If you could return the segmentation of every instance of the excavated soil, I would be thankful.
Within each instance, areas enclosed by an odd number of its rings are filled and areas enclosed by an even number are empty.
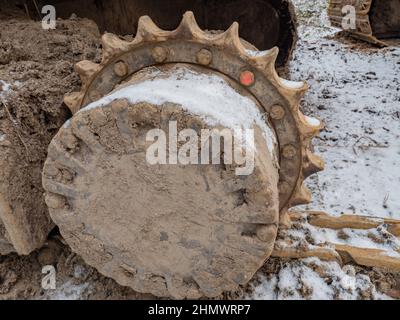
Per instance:
[[[119,286],[116,282],[101,275],[93,268],[85,264],[81,258],[71,252],[68,246],[62,243],[62,240],[58,235],[50,238],[42,249],[35,252],[28,256],[19,256],[16,254],[10,254],[6,256],[0,256],[0,300],[13,299],[128,299],[148,299],[153,297],[150,295],[139,294],[128,288]],[[56,273],[56,290],[46,290],[42,289],[41,282],[45,275],[42,272],[42,268],[47,265],[54,265]]]
[[[99,60],[100,54],[99,33],[96,25],[89,20],[81,19],[58,21],[56,30],[43,30],[40,23],[27,20],[24,16],[14,12],[4,12],[0,11],[0,80],[0,108],[0,205],[10,207],[16,220],[11,222],[18,228],[27,224],[35,226],[36,230],[26,230],[22,232],[38,235],[34,242],[40,244],[53,226],[49,218],[42,194],[41,173],[49,142],[70,114],[63,102],[64,93],[76,90],[80,84],[79,78],[73,71],[73,64],[83,59]],[[4,227],[0,225],[0,252],[7,253],[10,249],[5,240],[11,238],[4,231]],[[20,251],[29,251],[22,243]]]
[[[47,224],[43,225],[43,229],[48,229],[53,226],[48,219],[48,211],[44,201],[41,174],[43,164],[46,157],[48,144],[61,126],[70,116],[70,112],[62,102],[64,93],[75,91],[80,88],[80,79],[73,69],[74,63],[86,59],[99,62],[101,54],[100,37],[96,24],[85,19],[58,20],[56,30],[43,30],[40,24],[27,19],[18,12],[2,12],[0,7],[0,86],[1,107],[0,112],[0,166],[1,170],[0,181],[1,193],[5,194],[9,203],[24,210],[27,216]],[[104,299],[141,298],[147,295],[139,295],[129,289],[121,287],[113,281],[102,276],[94,269],[88,266],[57,238],[49,241],[44,247],[28,256],[19,256],[13,253],[0,257],[0,299],[45,299],[49,298],[62,299],[79,298],[84,290],[86,298]],[[55,265],[57,273],[57,287],[62,288],[58,291],[44,291],[41,287],[42,267],[49,264]],[[0,222],[0,250],[4,255],[13,249],[8,243],[4,227]],[[88,278],[92,284],[89,289],[85,284]]]

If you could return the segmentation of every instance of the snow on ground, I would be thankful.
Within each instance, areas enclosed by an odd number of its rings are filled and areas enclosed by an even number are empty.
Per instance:
[[[347,265],[342,268],[337,262],[323,262],[315,258],[309,258],[301,261],[287,262],[282,266],[277,274],[261,275],[260,278],[261,283],[254,288],[252,299],[283,300],[300,300],[304,299],[325,300],[339,299],[348,300],[353,300],[362,298],[367,299],[389,299],[391,298],[378,292],[367,275],[357,273],[353,266]]]
[[[19,82],[18,81],[12,84],[0,79],[0,108],[4,108],[3,104],[4,104],[8,97],[13,91],[21,86],[21,83]],[[10,144],[10,143],[7,138],[7,135],[0,131],[0,145],[1,145],[5,146]]]
[[[46,300],[81,300],[86,290],[88,289],[89,285],[88,283],[79,284],[75,284],[72,280],[68,280],[60,286],[55,289],[54,291],[50,290],[47,291],[47,295],[42,299]]]
[[[2,80],[0,80],[0,98],[4,97],[6,93],[10,90],[11,86],[11,85],[6,82]]]
[[[5,99],[15,90],[21,87],[22,85],[22,83],[18,81],[11,83],[11,84],[5,81],[0,79],[0,99]]]
[[[383,217],[400,218],[400,194],[398,188],[400,184],[400,47],[393,47],[378,49],[367,45],[354,48],[350,43],[344,43],[332,38],[337,29],[330,28],[325,9],[326,1],[320,0],[310,1],[299,0],[295,1],[300,17],[300,41],[290,68],[290,77],[295,80],[305,79],[311,87],[305,98],[303,105],[305,113],[318,117],[325,122],[326,128],[315,142],[316,152],[324,158],[326,163],[326,170],[311,179],[309,185],[314,195],[314,201],[308,208],[328,211],[330,214],[353,213]]]
[[[334,244],[339,244],[348,245],[361,248],[365,248],[383,250],[390,256],[400,258],[400,239],[390,233],[385,225],[382,225],[376,228],[367,230],[345,228],[337,230],[326,228],[315,227],[307,222],[307,218],[304,216],[298,221],[294,222],[292,228],[280,231],[280,239],[289,239],[294,244],[300,245],[306,242],[310,245],[315,245],[320,246]]]
[[[74,268],[73,278],[66,281],[55,287],[57,288],[53,290],[47,290],[45,295],[41,298],[44,300],[81,300],[86,292],[91,290],[90,283],[84,281],[87,276],[88,272],[84,266],[77,264]]]
[[[323,157],[326,163],[326,169],[309,179],[307,183],[313,194],[313,203],[302,208],[326,211],[333,215],[349,213],[400,219],[400,47],[378,49],[368,45],[333,37],[339,30],[330,27],[326,12],[327,0],[294,0],[300,23],[300,39],[290,66],[289,79],[298,81],[306,80],[311,87],[302,104],[304,114],[317,117],[325,123],[326,128],[314,142],[316,153]],[[248,298],[260,299],[388,299],[389,297],[379,292],[366,272],[356,271],[353,266],[347,265],[342,268],[335,262],[324,262],[313,258],[302,260],[283,262],[280,267],[272,272],[260,272],[253,283],[254,291]],[[339,231],[313,227],[304,221],[299,228],[286,231],[288,236],[299,241],[306,239],[316,245],[328,242],[349,244],[354,246],[389,250],[391,256],[399,257],[399,239],[390,236],[382,243],[377,243],[374,238],[382,239],[382,235],[388,235],[383,225],[376,230],[345,230]]]

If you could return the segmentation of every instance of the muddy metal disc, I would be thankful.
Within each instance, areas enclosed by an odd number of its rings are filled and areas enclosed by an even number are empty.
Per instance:
[[[255,158],[254,169],[246,175],[237,175],[238,164],[225,162],[223,153],[219,163],[195,164],[171,163],[172,155],[168,157],[169,163],[151,164],[148,159],[149,142],[146,137],[150,130],[161,129],[169,138],[175,123],[177,131],[192,129],[199,141],[207,128],[223,130],[219,125],[211,126],[191,111],[171,102],[155,105],[145,102],[130,103],[125,99],[118,99],[101,106],[89,106],[79,112],[63,127],[52,141],[43,174],[43,183],[47,192],[46,199],[52,218],[73,250],[104,274],[138,291],[177,298],[213,297],[227,290],[235,290],[238,285],[247,283],[272,252],[279,220],[278,169],[273,158],[276,150],[270,150],[261,129],[255,125]],[[161,91],[163,82],[170,83],[167,74],[180,78],[185,70],[194,76],[193,67],[180,65],[179,68],[167,67],[167,71],[158,73],[144,84],[153,86],[150,91]],[[144,82],[147,74],[155,74],[151,67],[116,89],[113,94],[122,96],[123,90]],[[196,95],[196,100],[206,102],[211,93],[193,88],[189,95]],[[213,73],[213,79],[234,85],[227,77]],[[262,109],[249,94],[246,98],[254,103],[261,115]],[[171,88],[182,86],[182,81],[176,80]],[[172,141],[168,140],[168,152],[172,149]],[[177,148],[183,147],[185,143],[179,142]],[[226,100],[227,105],[238,103]],[[200,142],[196,148],[202,149]]]

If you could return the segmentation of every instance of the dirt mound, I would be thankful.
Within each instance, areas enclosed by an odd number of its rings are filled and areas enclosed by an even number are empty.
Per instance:
[[[122,299],[149,299],[153,296],[138,294],[129,288],[119,286],[114,280],[106,278],[98,273],[95,269],[86,265],[81,258],[74,254],[62,241],[57,235],[49,239],[45,244],[43,248],[34,252],[28,256],[19,256],[16,254],[11,254],[7,256],[0,256],[0,300],[13,299]],[[56,289],[44,290],[41,285],[42,280],[45,276],[42,272],[42,267],[49,264],[55,266],[56,285]]]
[[[26,254],[43,242],[53,225],[49,218],[46,206],[44,202],[41,175],[43,163],[46,157],[48,144],[59,128],[71,115],[62,102],[64,93],[72,91],[79,87],[81,81],[73,71],[73,64],[83,59],[99,60],[100,49],[98,27],[87,19],[57,20],[57,30],[43,30],[39,22],[29,21],[22,16],[18,17],[15,12],[10,13],[0,12],[0,154],[0,196],[1,216],[4,226],[0,226],[0,252],[7,253],[10,249],[10,241],[19,253]],[[36,230],[27,229],[27,225],[35,226]]]

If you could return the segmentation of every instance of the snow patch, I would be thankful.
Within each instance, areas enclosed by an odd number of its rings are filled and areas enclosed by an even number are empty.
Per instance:
[[[385,250],[390,256],[400,258],[400,240],[388,232],[384,224],[377,228],[365,230],[357,229],[350,229],[346,228],[338,230],[316,227],[305,221],[303,222],[297,222],[292,229],[285,230],[280,236],[286,239],[289,238],[299,244],[305,240],[307,234],[309,244],[310,242],[317,246],[328,244],[342,244],[362,248]]]
[[[321,122],[316,118],[311,117],[307,116],[305,116],[305,119],[309,125],[316,127],[319,127],[321,124]]]
[[[251,294],[247,298],[252,299],[275,300],[331,300],[335,299],[344,300],[354,300],[366,297],[379,300],[383,299],[388,300],[391,298],[377,291],[368,276],[361,274],[357,274],[352,265],[341,267],[337,262],[325,262],[315,258],[309,258],[300,260],[286,262],[277,274],[259,275],[260,282]]]
[[[13,87],[16,88],[18,88],[22,86],[21,82],[17,81],[11,84],[3,80],[0,80],[0,98],[4,98],[5,99],[12,91],[13,93]]]
[[[6,96],[5,95],[9,90],[10,92],[11,86],[12,85],[2,80],[0,80],[0,97]]]
[[[333,215],[348,214],[358,214],[398,219],[400,218],[400,203],[398,195],[398,191],[400,184],[400,144],[394,140],[391,146],[386,147],[370,146],[364,144],[367,140],[360,146],[334,146],[330,147],[324,146],[318,146],[314,149],[325,161],[325,170],[307,181],[308,186],[313,190],[313,202],[304,208],[312,210],[321,210]]]
[[[259,51],[247,49],[245,51],[248,56],[251,57],[260,57],[266,55],[271,51],[269,50]]]
[[[283,85],[292,89],[300,89],[304,87],[305,83],[301,81],[293,81],[281,78],[280,77],[280,81]]]
[[[89,283],[76,284],[75,285],[74,280],[69,280],[53,291],[49,291],[47,295],[43,298],[45,299],[58,300],[79,300],[83,298],[83,295],[85,291],[89,288]]]

